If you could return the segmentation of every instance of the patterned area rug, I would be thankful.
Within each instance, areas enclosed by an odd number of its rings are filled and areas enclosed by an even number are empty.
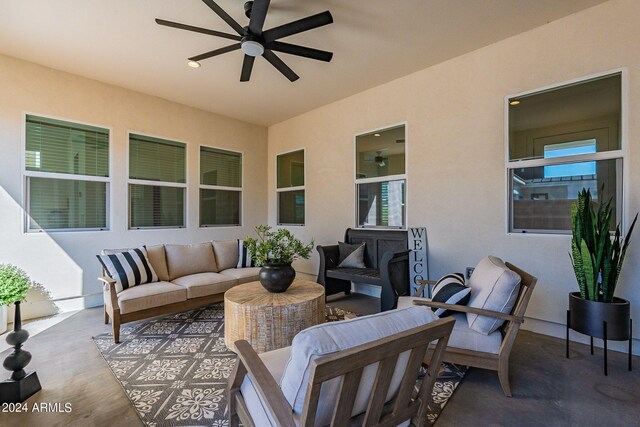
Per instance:
[[[94,337],[94,341],[102,355],[145,425],[152,427],[171,426],[228,426],[226,386],[228,378],[234,367],[236,355],[224,345],[224,318],[223,303],[154,320],[128,324],[121,326],[121,344],[114,344],[111,332]],[[443,363],[428,409],[427,424],[433,424],[465,374],[467,368]],[[347,312],[335,307],[327,306],[326,313],[327,321],[342,320]]]

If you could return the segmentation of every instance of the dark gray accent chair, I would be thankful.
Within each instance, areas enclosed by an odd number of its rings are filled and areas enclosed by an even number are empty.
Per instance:
[[[317,246],[320,262],[317,282],[325,287],[325,296],[341,292],[350,293],[351,287],[351,282],[376,285],[381,287],[381,311],[391,310],[396,307],[398,297],[409,295],[409,261],[408,238],[406,230],[384,230],[354,229],[348,228],[345,233],[344,242],[352,244],[366,243],[364,261],[366,268],[338,268],[339,256],[338,245],[322,246]]]

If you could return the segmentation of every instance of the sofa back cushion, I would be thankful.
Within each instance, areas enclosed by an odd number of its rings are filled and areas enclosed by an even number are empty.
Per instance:
[[[344,321],[327,323],[311,327],[297,334],[292,343],[291,357],[288,362],[281,381],[281,390],[297,415],[302,413],[307,386],[313,367],[313,361],[320,357],[341,351],[428,323],[436,318],[428,307],[415,306],[409,308],[394,310]],[[315,425],[329,424],[336,402],[341,378],[335,378],[322,385]],[[365,367],[355,401],[352,416],[364,412],[375,378],[378,363]],[[397,391],[408,360],[408,353],[404,352],[398,359],[387,396],[387,401],[391,399]]]
[[[167,265],[165,250],[165,246],[162,244],[158,245],[150,246],[145,246],[147,253],[149,261],[151,265],[155,271],[160,281],[169,281],[169,275]]]
[[[192,274],[207,272],[218,272],[218,270],[212,245],[209,241],[204,243],[185,245],[165,245],[165,249],[169,276],[170,280]]]
[[[519,293],[521,279],[519,275],[508,268],[502,260],[493,256],[488,256],[479,262],[475,268],[468,284],[471,289],[471,297],[467,306],[506,313],[510,313],[514,306]],[[467,320],[470,328],[482,334],[487,335],[498,329],[504,322],[503,320],[471,313],[467,313]]]
[[[237,264],[239,255],[238,250],[238,243],[237,239],[231,240],[213,241],[212,243],[215,255],[218,270],[221,271],[228,269],[235,268]]]
[[[107,274],[116,281],[116,291],[119,292],[139,285],[158,281],[158,276],[150,264],[148,258],[146,249],[144,247],[127,250],[111,250],[107,249],[103,250],[101,255],[96,255]]]

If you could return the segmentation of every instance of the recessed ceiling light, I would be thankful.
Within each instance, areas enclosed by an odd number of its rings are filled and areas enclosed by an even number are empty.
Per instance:
[[[375,137],[379,137],[382,136],[378,133],[375,133],[374,136]]]
[[[202,65],[199,62],[195,61],[188,61],[187,65],[193,68],[198,68]]]
[[[521,103],[519,100],[513,100],[508,103],[513,106],[518,105]]]

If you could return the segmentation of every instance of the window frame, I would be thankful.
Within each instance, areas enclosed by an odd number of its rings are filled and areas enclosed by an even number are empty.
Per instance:
[[[409,207],[408,198],[409,192],[408,167],[409,127],[407,121],[397,123],[375,128],[370,130],[360,132],[354,135],[353,142],[354,164],[354,173],[353,171],[354,183],[355,202],[354,211],[354,220],[355,228],[360,229],[385,230],[408,230],[409,216]],[[388,176],[365,178],[357,178],[358,166],[358,154],[357,137],[404,126],[405,141],[404,144],[404,174],[386,175]],[[359,226],[359,188],[359,184],[365,184],[383,182],[397,181],[398,180],[404,180],[404,226],[400,227],[394,226]]]
[[[127,130],[126,137],[126,193],[127,215],[127,231],[146,230],[161,230],[172,229],[174,230],[187,229],[188,221],[188,203],[189,163],[188,159],[189,155],[189,144],[184,141],[132,130]],[[131,135],[138,135],[138,136],[164,140],[174,143],[183,144],[185,151],[185,182],[181,183],[161,181],[134,179],[130,179],[130,149]],[[183,225],[179,226],[156,226],[144,227],[132,226],[131,221],[131,201],[130,186],[135,185],[169,187],[183,189]]]
[[[306,193],[307,174],[306,147],[302,147],[278,153],[275,156],[275,178],[276,200],[276,223],[278,226],[289,227],[302,227],[306,226],[307,218],[307,191]],[[303,160],[304,172],[303,177],[304,181],[304,185],[300,186],[295,186],[280,188],[278,188],[278,157],[284,155],[294,153],[302,150],[303,156]],[[292,192],[295,191],[304,191],[304,223],[280,223],[280,193],[288,192]]]
[[[27,234],[38,233],[98,232],[108,232],[111,228],[111,182],[113,174],[112,147],[112,143],[113,127],[102,125],[50,115],[23,111],[22,116],[21,149],[22,193],[23,221],[23,233]],[[40,172],[27,170],[27,151],[26,146],[27,118],[28,116],[39,117],[39,118],[63,121],[68,123],[94,127],[103,129],[108,131],[107,145],[108,151],[108,176],[104,177],[85,175],[77,175],[54,172]],[[103,182],[106,184],[105,195],[105,227],[91,228],[57,228],[53,229],[35,228],[30,227],[31,196],[29,192],[29,180],[31,177],[49,179],[56,179],[72,181],[80,181]]]
[[[616,211],[618,215],[616,222],[620,222],[624,227],[628,226],[628,216],[625,209],[629,194],[629,168],[625,166],[628,158],[628,105],[629,93],[628,70],[625,66],[584,76],[505,96],[503,101],[504,115],[504,148],[505,174],[504,178],[505,186],[505,235],[553,235],[564,236],[571,235],[572,230],[524,229],[512,229],[513,219],[512,199],[513,191],[513,184],[510,174],[513,169],[538,167],[604,160],[617,160],[621,161],[620,172],[616,178]],[[522,159],[510,160],[509,131],[509,104],[511,99],[559,89],[567,86],[585,83],[591,80],[613,76],[617,74],[621,76],[621,85],[620,144],[620,149],[604,151],[588,154],[572,155],[552,158]]]
[[[225,148],[200,144],[198,147],[198,222],[199,228],[238,228],[243,226],[244,220],[243,216],[244,212],[244,184],[245,180],[244,173],[244,152],[232,150]],[[240,155],[241,162],[240,171],[240,179],[241,183],[240,187],[233,187],[214,185],[201,184],[201,160],[202,148],[206,148],[218,150]],[[200,191],[201,189],[210,190],[235,191],[240,192],[239,220],[239,224],[201,225],[200,210],[201,196]]]

